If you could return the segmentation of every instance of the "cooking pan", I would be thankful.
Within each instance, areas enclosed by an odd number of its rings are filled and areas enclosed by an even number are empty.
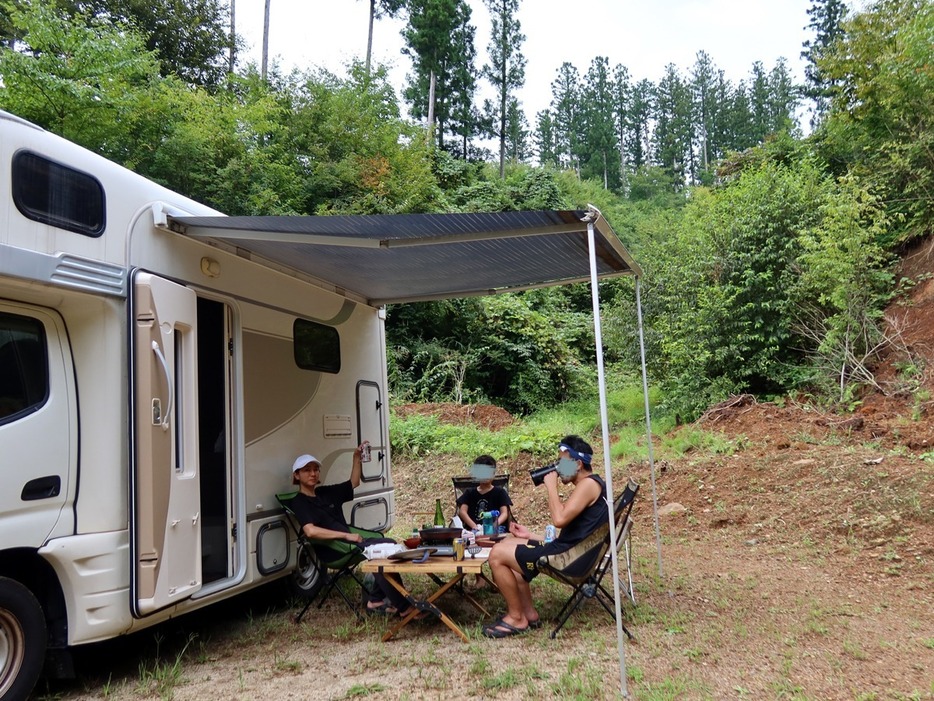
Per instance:
[[[450,544],[453,539],[462,537],[463,532],[461,528],[444,527],[431,527],[433,528],[421,529],[419,533],[423,544],[436,543],[441,543]]]

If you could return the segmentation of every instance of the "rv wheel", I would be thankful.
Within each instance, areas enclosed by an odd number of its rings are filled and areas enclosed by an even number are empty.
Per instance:
[[[324,585],[324,568],[318,559],[312,546],[306,542],[301,542],[298,548],[297,565],[290,582],[292,593],[299,597],[313,599]]]
[[[42,669],[47,641],[47,634],[44,616],[41,606],[31,592],[18,582],[8,578],[0,577],[0,701],[25,699],[33,688]]]

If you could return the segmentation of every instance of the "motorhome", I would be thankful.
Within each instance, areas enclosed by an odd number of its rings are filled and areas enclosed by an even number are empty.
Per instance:
[[[598,320],[598,279],[642,273],[598,210],[314,217],[227,217],[8,113],[0,112],[0,653],[0,701],[25,698],[48,658],[50,671],[68,673],[68,647],[128,634],[279,578],[290,577],[300,592],[311,593],[322,580],[314,558],[298,556],[288,523],[275,495],[290,488],[293,458],[308,451],[320,459],[325,483],[347,478],[356,445],[368,440],[372,456],[345,514],[351,524],[386,531],[396,519],[388,433],[385,309],[388,304],[516,291],[590,281]]]
[[[134,631],[292,573],[296,567],[295,539],[274,496],[289,488],[294,457],[310,451],[322,461],[323,480],[330,483],[349,473],[354,448],[365,439],[373,454],[346,515],[353,524],[383,530],[394,522],[394,504],[387,431],[384,311],[295,271],[255,262],[232,245],[224,249],[156,227],[166,214],[203,216],[217,213],[5,112],[0,115],[0,558],[0,700],[25,698],[40,672],[47,646],[55,664],[68,664],[56,651]],[[297,581],[312,588],[316,574],[314,562],[304,562]]]

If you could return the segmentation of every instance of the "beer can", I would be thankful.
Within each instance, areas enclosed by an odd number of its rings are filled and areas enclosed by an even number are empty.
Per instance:
[[[464,560],[465,554],[465,547],[466,543],[464,538],[458,538],[453,540],[453,560],[460,561]]]
[[[371,462],[371,451],[370,444],[367,440],[362,443],[361,458],[361,462]]]
[[[545,543],[550,543],[555,539],[556,535],[556,529],[554,525],[548,524],[545,529],[544,540]]]

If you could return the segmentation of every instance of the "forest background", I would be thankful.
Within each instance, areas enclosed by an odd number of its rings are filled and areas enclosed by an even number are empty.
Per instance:
[[[597,55],[586,68],[564,63],[552,82],[552,106],[528,119],[514,94],[525,78],[521,28],[514,18],[521,0],[485,0],[493,22],[485,59],[479,59],[469,7],[461,0],[370,0],[371,17],[400,16],[413,69],[400,96],[388,83],[386,69],[364,59],[339,76],[316,68],[286,74],[237,60],[238,40],[227,6],[216,0],[0,0],[0,108],[38,124],[170,188],[232,215],[357,214],[599,208],[642,266],[646,356],[659,410],[673,421],[693,420],[710,404],[740,392],[768,397],[796,394],[843,412],[854,407],[865,388],[909,393],[924,369],[883,309],[918,280],[900,279],[894,272],[902,248],[931,233],[934,210],[934,4],[928,0],[877,0],[854,12],[839,0],[814,0],[808,14],[812,38],[801,47],[806,63],[806,84],[795,85],[785,62],[751,65],[748,79],[733,84],[703,51],[691,67],[668,66],[657,84]],[[569,286],[515,294],[389,307],[387,322],[393,401],[490,402],[520,414],[595,393],[594,339],[588,286]],[[605,351],[611,383],[619,386],[638,378],[639,350],[632,279],[601,282]],[[881,352],[899,353],[899,383],[881,388],[872,371]],[[498,99],[477,103],[478,82],[491,84]],[[803,104],[811,119],[807,136],[794,118]],[[498,143],[495,154],[478,145]]]

